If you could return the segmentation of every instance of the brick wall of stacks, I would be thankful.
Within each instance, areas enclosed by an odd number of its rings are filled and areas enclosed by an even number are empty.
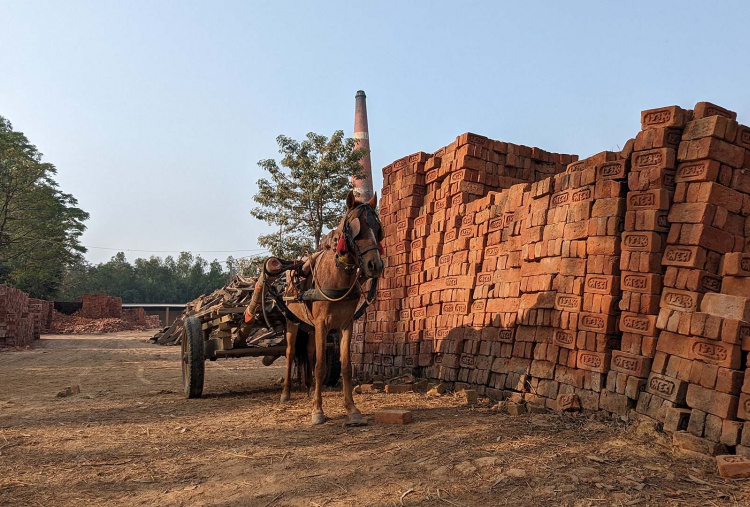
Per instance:
[[[690,110],[674,106],[641,112],[642,129],[619,153],[603,152],[583,160],[466,133],[432,155],[420,152],[386,166],[379,212],[386,231],[386,269],[380,283],[377,302],[355,328],[353,360],[359,374],[394,376],[406,372],[471,388],[498,399],[520,392],[526,402],[560,410],[577,401],[587,410],[604,410],[624,416],[635,413],[659,421],[685,447],[708,453],[731,451],[750,455],[750,375],[746,369],[750,340],[750,200],[750,128],[737,123],[735,113],[703,101]]]
[[[38,339],[41,333],[50,333],[52,317],[53,302],[30,298],[28,294],[16,289],[0,284],[0,347],[13,346],[22,347],[31,343],[34,339]]]

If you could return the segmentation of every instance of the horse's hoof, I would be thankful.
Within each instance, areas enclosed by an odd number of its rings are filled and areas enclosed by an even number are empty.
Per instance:
[[[354,414],[349,416],[349,420],[345,424],[345,426],[350,427],[357,427],[369,425],[367,421],[362,415],[358,413],[359,414]]]
[[[280,402],[285,403],[283,402],[288,402],[290,399],[290,393],[289,393],[283,392],[285,393],[282,393],[280,398]]]
[[[312,425],[318,425],[323,424],[326,420],[326,416],[322,413],[314,413],[316,414],[312,414],[312,422],[311,420]]]

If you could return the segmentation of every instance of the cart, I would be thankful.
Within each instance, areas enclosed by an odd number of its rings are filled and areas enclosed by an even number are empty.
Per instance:
[[[203,392],[206,360],[211,361],[249,357],[263,357],[263,364],[268,367],[277,359],[286,354],[286,318],[275,300],[268,295],[263,299],[262,317],[249,324],[244,323],[244,314],[255,289],[257,279],[236,275],[227,285],[208,296],[202,296],[188,304],[182,315],[171,326],[156,334],[151,340],[161,344],[181,344],[181,356],[183,391],[187,398],[200,398]],[[341,372],[339,353],[339,335],[333,331],[328,337],[326,360],[327,370],[324,383],[328,386],[335,386],[338,382]],[[283,293],[284,277],[280,277],[274,282],[277,293]],[[299,329],[298,333],[308,333],[303,329]]]

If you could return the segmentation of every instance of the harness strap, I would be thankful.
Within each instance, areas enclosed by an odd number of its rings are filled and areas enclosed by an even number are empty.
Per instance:
[[[379,278],[374,278],[371,282],[371,286],[365,299],[360,306],[355,312],[353,316],[353,320],[355,321],[361,317],[365,312],[366,308],[374,301],[378,283]]]

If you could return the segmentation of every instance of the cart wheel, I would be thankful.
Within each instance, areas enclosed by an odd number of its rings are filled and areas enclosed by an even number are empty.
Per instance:
[[[341,375],[340,349],[338,345],[338,335],[333,333],[329,337],[329,341],[333,337],[333,341],[336,346],[326,349],[326,373],[323,384],[329,387],[334,387],[337,385]]]
[[[184,395],[188,398],[197,398],[201,397],[204,383],[205,360],[204,355],[204,343],[200,320],[194,317],[188,317],[183,325],[185,330],[183,337],[181,346],[182,358],[182,375]]]

